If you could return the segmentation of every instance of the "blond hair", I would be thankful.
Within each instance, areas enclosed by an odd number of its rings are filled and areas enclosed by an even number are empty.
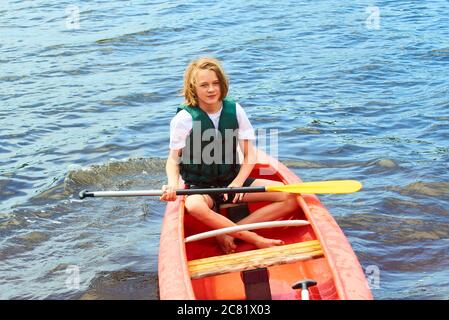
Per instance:
[[[220,100],[223,100],[227,95],[229,88],[229,83],[226,75],[223,68],[218,60],[214,58],[207,57],[203,57],[198,59],[191,62],[186,69],[184,76],[184,86],[182,92],[185,100],[184,103],[189,106],[198,106],[198,100],[195,88],[196,82],[196,75],[199,70],[210,70],[214,71],[218,78],[220,83],[220,89],[221,93]]]

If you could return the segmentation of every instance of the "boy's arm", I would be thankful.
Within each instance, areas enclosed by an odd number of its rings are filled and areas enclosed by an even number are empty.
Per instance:
[[[182,150],[174,150],[170,149],[166,164],[166,172],[168,180],[168,185],[171,186],[178,186],[179,178],[179,172],[180,174],[179,167],[181,151]]]
[[[256,154],[251,140],[239,140],[240,147],[242,150],[244,158],[237,176],[228,187],[241,187],[250,174],[255,164]],[[233,204],[241,200],[244,194],[242,193],[238,193],[234,195]],[[228,198],[228,193],[223,195],[225,202]]]
[[[239,140],[240,147],[242,151],[244,158],[239,172],[237,176],[233,181],[232,186],[242,186],[243,184],[250,174],[255,164],[256,156],[254,147],[251,140],[245,140]]]
[[[170,149],[166,164],[166,172],[168,181],[167,185],[163,185],[162,188],[163,193],[159,200],[166,201],[172,201],[176,200],[176,194],[175,190],[178,188],[179,178],[179,166],[180,160],[181,150],[174,150]]]

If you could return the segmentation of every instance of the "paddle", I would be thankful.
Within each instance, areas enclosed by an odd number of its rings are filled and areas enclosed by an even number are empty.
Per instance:
[[[362,188],[362,184],[360,182],[353,180],[337,180],[335,181],[307,182],[295,184],[275,186],[240,187],[234,188],[213,188],[191,189],[180,189],[176,190],[176,195],[210,194],[225,193],[245,193],[268,192],[285,192],[297,194],[343,194],[357,192]],[[164,193],[160,190],[146,190],[124,191],[96,191],[92,192],[84,190],[79,193],[79,198],[82,199],[86,197],[124,197],[147,196],[160,196]]]

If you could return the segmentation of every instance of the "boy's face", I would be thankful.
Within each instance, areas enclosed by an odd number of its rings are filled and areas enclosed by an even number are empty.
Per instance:
[[[215,72],[211,70],[198,70],[196,77],[196,81],[195,88],[198,99],[199,105],[205,107],[212,108],[216,107],[220,100],[221,94],[220,82]]]

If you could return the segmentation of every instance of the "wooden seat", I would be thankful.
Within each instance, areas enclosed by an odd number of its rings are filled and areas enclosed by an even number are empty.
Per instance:
[[[194,260],[188,262],[191,279],[195,279],[222,274],[272,266],[303,261],[323,256],[323,251],[320,244],[317,240],[310,241],[285,245],[230,254]]]

